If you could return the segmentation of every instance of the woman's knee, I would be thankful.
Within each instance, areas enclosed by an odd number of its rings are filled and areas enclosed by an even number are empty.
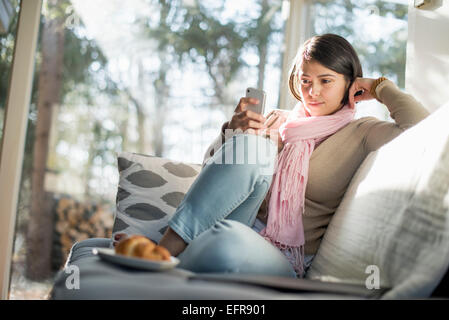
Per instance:
[[[213,271],[215,267],[222,268],[227,268],[231,267],[233,263],[240,259],[240,254],[238,248],[245,245],[248,241],[248,237],[252,237],[250,228],[237,221],[225,219],[217,223],[209,229],[201,234],[191,242],[183,253],[183,256],[188,256],[189,260],[194,262],[198,271],[205,269],[209,270],[209,272]]]
[[[202,234],[192,242],[183,253],[181,267],[197,272],[239,273],[272,275],[294,277],[295,273],[288,261],[279,250],[274,247],[253,230],[247,226],[237,221],[229,220],[223,220],[215,225],[210,229]]]

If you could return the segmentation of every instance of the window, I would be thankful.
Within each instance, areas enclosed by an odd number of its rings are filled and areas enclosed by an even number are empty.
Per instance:
[[[35,83],[32,98],[17,217],[10,299],[44,298],[51,284],[51,275],[62,267],[72,243],[91,237],[110,237],[112,228],[118,179],[116,154],[121,151],[149,154],[186,162],[201,163],[205,150],[218,133],[222,123],[229,118],[247,87],[262,87],[268,92],[267,108],[276,108],[278,103],[284,24],[281,0],[223,1],[180,1],[132,0],[124,2],[117,0],[86,0],[58,1],[46,0],[43,4],[40,34],[35,67]]]
[[[0,142],[3,135],[4,113],[6,102],[11,68],[14,48],[14,43],[16,34],[18,13],[19,9],[19,1],[0,0],[0,5],[0,77]]]

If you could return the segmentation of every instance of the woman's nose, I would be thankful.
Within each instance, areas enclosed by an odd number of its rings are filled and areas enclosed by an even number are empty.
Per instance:
[[[310,87],[309,91],[309,95],[314,97],[319,96],[320,92],[320,89],[318,85],[316,85],[312,84]]]

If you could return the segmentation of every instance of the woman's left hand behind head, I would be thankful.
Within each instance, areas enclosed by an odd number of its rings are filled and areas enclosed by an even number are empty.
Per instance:
[[[375,80],[376,79],[367,78],[363,78],[357,77],[354,81],[349,90],[349,106],[350,108],[354,108],[356,103],[361,101],[374,99],[375,98],[371,95],[370,90]],[[358,95],[355,94],[360,91],[362,91],[362,93]]]

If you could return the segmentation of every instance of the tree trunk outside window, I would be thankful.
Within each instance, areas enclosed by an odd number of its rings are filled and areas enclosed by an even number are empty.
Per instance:
[[[52,114],[54,107],[60,104],[63,68],[64,44],[64,18],[56,16],[45,21],[42,31],[42,59],[39,77],[37,109],[38,111],[35,132],[35,138],[33,150],[32,187],[31,202],[31,212],[28,225],[27,236],[26,277],[33,280],[45,279],[51,276],[51,250],[53,231],[53,219],[50,204],[50,200],[46,194],[44,182],[46,172]],[[58,1],[48,1],[49,8],[57,5]]]

